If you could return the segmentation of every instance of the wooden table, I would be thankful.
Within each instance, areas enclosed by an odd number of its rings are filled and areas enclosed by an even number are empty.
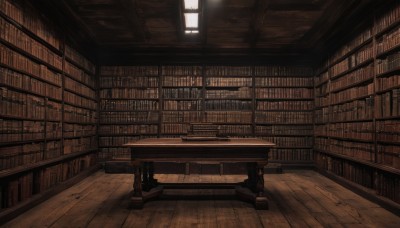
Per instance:
[[[276,145],[261,139],[251,138],[233,138],[225,141],[185,141],[179,138],[149,138],[125,144],[124,146],[131,148],[131,162],[134,172],[134,180],[132,198],[132,204],[133,208],[142,208],[145,201],[158,196],[162,193],[164,186],[154,178],[154,167],[153,162],[188,162],[207,161],[230,162],[247,162],[247,168],[248,178],[243,182],[234,184],[236,195],[241,199],[253,202],[257,209],[268,209],[268,200],[264,193],[264,167],[268,162],[268,150]],[[217,183],[214,187],[218,187]]]

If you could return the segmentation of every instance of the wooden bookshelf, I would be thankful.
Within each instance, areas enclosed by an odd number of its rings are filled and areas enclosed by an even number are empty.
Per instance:
[[[314,149],[316,166],[319,170],[338,176],[347,181],[373,190],[377,194],[385,197],[395,202],[400,203],[399,195],[389,191],[399,189],[398,182],[400,171],[400,146],[399,142],[400,116],[399,101],[400,93],[399,89],[400,83],[399,69],[400,65],[400,41],[399,37],[400,29],[400,4],[396,2],[386,8],[376,10],[375,20],[360,35],[338,50],[319,68],[323,69],[316,75],[315,86],[316,118],[314,126]]]
[[[77,178],[82,171],[92,169],[97,163],[97,112],[96,90],[93,66],[91,62],[69,46],[66,51],[63,34],[56,30],[49,21],[36,11],[32,5],[25,3],[21,6],[19,1],[10,1],[6,0],[0,2],[0,79],[0,168],[0,192],[1,196],[0,209],[0,221],[34,202],[40,201],[50,193]],[[69,71],[66,67],[74,61],[74,66],[81,71]],[[84,65],[79,66],[78,62]]]

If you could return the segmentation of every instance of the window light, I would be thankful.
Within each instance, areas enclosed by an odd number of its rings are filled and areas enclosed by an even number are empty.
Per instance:
[[[184,13],[185,21],[186,28],[198,28],[198,13]]]
[[[187,10],[197,10],[198,8],[198,0],[184,0],[184,8]]]
[[[196,34],[200,32],[197,30],[185,30],[185,33],[188,34]]]

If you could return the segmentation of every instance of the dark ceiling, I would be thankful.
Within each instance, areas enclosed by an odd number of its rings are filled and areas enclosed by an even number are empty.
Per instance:
[[[89,47],[97,52],[97,56],[104,57],[111,57],[118,53],[122,53],[134,55],[177,54],[181,53],[208,53],[238,55],[249,53],[261,55],[304,56],[326,51],[345,34],[347,35],[360,20],[368,19],[368,11],[373,8],[373,0],[200,0],[201,6],[200,33],[196,35],[185,35],[182,28],[182,0],[39,0],[44,8],[51,9],[48,13],[69,25],[70,34],[74,34],[72,38],[77,44]]]

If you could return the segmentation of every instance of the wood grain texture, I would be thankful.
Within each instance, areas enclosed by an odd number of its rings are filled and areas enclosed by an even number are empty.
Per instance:
[[[400,217],[389,212],[315,172],[304,171],[292,171],[282,174],[268,174],[265,183],[266,191],[270,200],[270,207],[268,211],[256,211],[249,203],[233,200],[167,200],[153,201],[146,204],[143,210],[128,210],[132,177],[128,174],[106,174],[98,172],[74,186],[32,209],[6,224],[5,227],[72,227],[105,227],[310,227],[400,227]],[[185,183],[202,182],[218,182],[222,183],[240,181],[244,175],[190,175],[160,174],[155,177],[164,182],[181,182]],[[212,190],[195,190],[198,191],[208,191],[207,194],[212,194]]]

